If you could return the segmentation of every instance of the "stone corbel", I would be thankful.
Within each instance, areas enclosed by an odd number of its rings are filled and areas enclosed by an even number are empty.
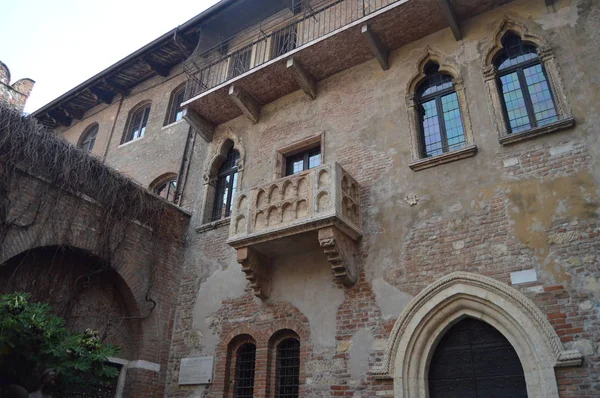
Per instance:
[[[357,251],[356,242],[334,226],[320,229],[318,232],[318,237],[320,245],[323,249],[332,268],[334,279],[347,286],[353,285],[358,279],[358,271],[356,261],[356,253]]]
[[[254,292],[254,295],[262,299],[269,298],[271,287],[271,280],[270,259],[262,255],[249,247],[237,248],[237,261],[242,265],[242,271],[246,274],[246,278],[250,283],[250,285]]]

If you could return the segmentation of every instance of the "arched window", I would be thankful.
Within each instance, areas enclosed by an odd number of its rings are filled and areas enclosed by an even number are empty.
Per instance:
[[[171,97],[169,105],[169,109],[165,123],[165,126],[169,124],[174,123],[183,119],[184,109],[181,105],[184,101],[185,97],[185,84],[175,89],[171,95]]]
[[[518,35],[509,31],[503,36],[502,41],[503,50],[493,64],[497,70],[502,96],[505,117],[509,133],[516,133],[543,126],[558,121],[558,115],[553,97],[544,68],[541,63],[535,46],[524,43]]]
[[[472,397],[504,397],[527,398],[527,390],[523,368],[515,350],[504,336],[498,330],[483,322],[470,318],[466,318],[449,329],[440,341],[432,357],[430,364],[428,381],[429,385],[429,397],[433,398]]]
[[[421,125],[421,144],[422,152],[421,157],[430,157],[463,148],[465,144],[465,137],[459,103],[452,77],[439,71],[439,65],[430,61],[425,67],[425,79],[418,88],[417,95],[418,107]]]
[[[300,352],[300,342],[295,338],[286,338],[277,345],[276,352],[276,386],[275,397],[280,398],[297,398],[299,394]]]
[[[127,127],[126,132],[123,137],[122,143],[128,142],[134,140],[141,138],[145,135],[146,128],[148,121],[150,112],[151,104],[149,103],[143,105],[136,109],[131,113]]]
[[[79,148],[85,151],[90,152],[93,150],[97,136],[99,128],[99,124],[94,124],[86,129],[82,135],[81,140],[80,138]]]
[[[237,162],[239,158],[239,154],[232,145],[228,151],[225,160],[220,167],[217,174],[215,197],[212,214],[212,220],[218,220],[229,216],[232,209],[232,202],[237,186],[238,171]]]
[[[256,361],[256,346],[252,343],[245,343],[238,348],[236,352],[234,394],[234,398],[252,398],[254,391],[255,359]]]

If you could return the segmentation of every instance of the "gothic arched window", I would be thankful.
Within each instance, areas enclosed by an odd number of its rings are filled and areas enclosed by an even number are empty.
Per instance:
[[[229,217],[232,209],[232,202],[237,186],[238,171],[237,162],[239,158],[239,153],[232,145],[227,153],[225,161],[223,162],[218,171],[216,184],[215,197],[212,214],[212,220],[220,220],[218,219]]]
[[[499,83],[501,90],[504,113],[509,133],[516,133],[552,123],[558,121],[558,115],[553,97],[544,68],[541,63],[535,46],[524,43],[519,36],[511,32],[507,32],[502,39],[503,51],[495,61],[494,65],[497,70]]]
[[[418,107],[421,125],[422,157],[431,157],[463,148],[465,144],[465,136],[459,102],[452,76],[439,72],[439,65],[430,61],[425,67],[425,79],[418,88],[416,98],[418,102]]]

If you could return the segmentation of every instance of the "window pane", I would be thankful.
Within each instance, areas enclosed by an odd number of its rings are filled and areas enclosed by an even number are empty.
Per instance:
[[[232,175],[232,180],[230,189],[231,191],[231,197],[227,206],[226,216],[230,215],[232,210],[233,198],[235,195],[237,188],[237,184],[238,174],[237,172]]]
[[[459,149],[463,147],[465,142],[462,121],[459,107],[458,98],[456,93],[451,93],[441,98],[447,141],[448,151]]]
[[[303,171],[303,160],[301,159],[293,162],[292,170],[293,170],[292,174],[295,174],[299,172]]]
[[[320,166],[321,164],[321,155],[319,151],[318,153],[310,155],[309,158],[309,169]]]
[[[510,126],[511,132],[515,133],[532,128],[528,116],[522,89],[518,78],[517,71],[504,76],[500,77],[505,106]]]
[[[524,69],[523,71],[527,84],[533,107],[535,119],[538,127],[546,124],[554,122],[557,120],[557,116],[550,90],[544,73],[541,65],[539,64]]]
[[[234,392],[234,398],[252,398],[253,395],[256,349],[254,344],[248,343],[243,345],[237,350],[235,383]]]
[[[174,116],[172,121],[170,122],[176,122],[182,119],[184,111],[181,105],[184,101],[184,96],[185,92],[183,89],[181,92],[176,95],[173,106],[175,110],[174,111]]]
[[[298,397],[299,391],[299,379],[300,357],[300,342],[294,338],[290,338],[282,341],[277,347],[277,389],[276,398],[294,398]]]
[[[425,151],[425,155],[426,157],[438,155],[443,153],[442,141],[440,132],[440,128],[436,104],[436,100],[434,99],[421,104],[421,105]]]

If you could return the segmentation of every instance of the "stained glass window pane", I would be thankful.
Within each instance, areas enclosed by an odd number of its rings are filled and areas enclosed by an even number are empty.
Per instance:
[[[465,141],[462,120],[460,112],[457,94],[454,92],[441,98],[446,134],[448,149],[450,151],[460,149],[464,146]]]
[[[541,65],[539,64],[523,69],[524,74],[533,107],[534,116],[538,127],[554,122],[558,120],[557,115],[551,93],[544,73]]]
[[[514,133],[527,130],[532,127],[528,116],[522,89],[519,81],[517,72],[514,72],[500,77],[505,105],[511,131]]]

